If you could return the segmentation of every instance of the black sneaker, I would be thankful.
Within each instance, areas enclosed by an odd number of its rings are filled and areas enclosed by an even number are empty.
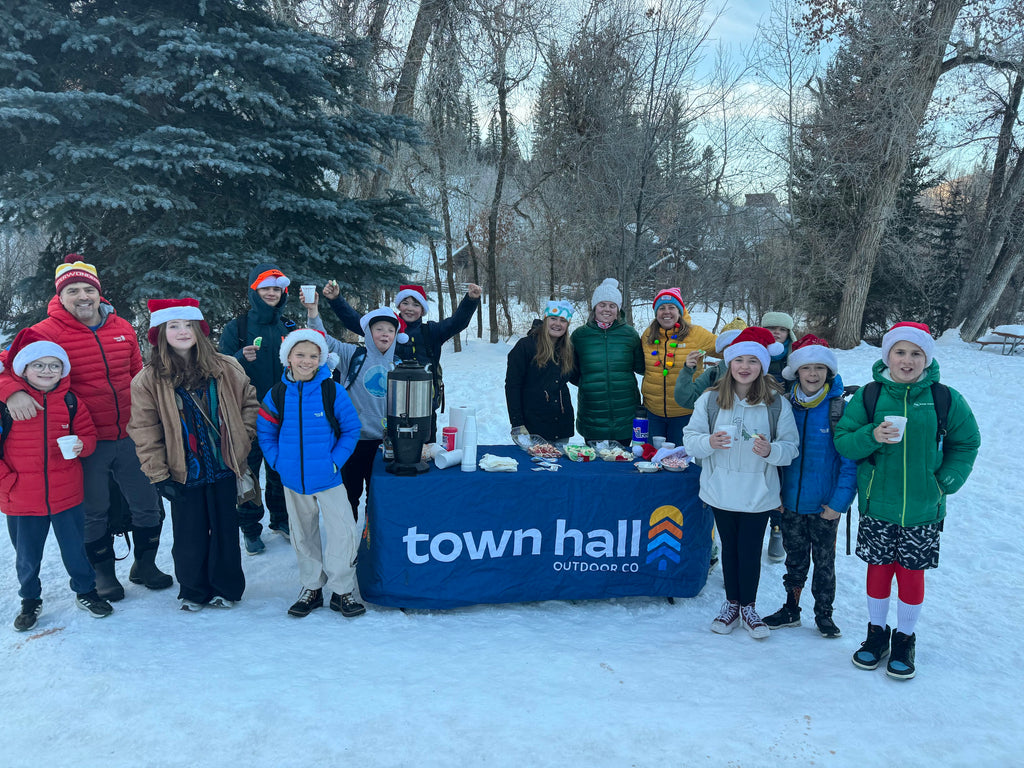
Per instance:
[[[789,627],[797,627],[801,626],[800,613],[800,607],[794,608],[787,603],[782,606],[779,610],[763,619],[764,623],[768,625],[771,630]]]
[[[330,609],[339,612],[346,617],[354,617],[362,615],[366,612],[365,606],[354,600],[351,593],[347,593],[342,595],[333,592],[330,602]]]
[[[20,612],[16,617],[14,621],[14,630],[21,632],[32,629],[36,624],[42,608],[42,599],[22,599]]]
[[[113,612],[113,608],[107,600],[100,598],[95,588],[92,592],[78,594],[76,598],[76,605],[80,608],[88,612],[93,618],[103,618],[108,616]]]
[[[819,632],[824,638],[832,639],[841,637],[841,632],[830,616],[824,616],[822,617],[816,617],[815,622]]]
[[[891,640],[891,654],[886,670],[886,674],[893,679],[906,680],[913,678],[916,673],[915,664],[916,634],[906,635],[897,630],[892,633]]]
[[[303,589],[298,599],[288,610],[289,615],[297,617],[307,617],[312,610],[323,607],[323,595],[321,587],[316,589]]]
[[[883,659],[889,654],[891,630],[887,624],[884,628],[869,623],[867,639],[861,644],[861,648],[852,656],[852,663],[859,668],[867,670],[875,670]]]

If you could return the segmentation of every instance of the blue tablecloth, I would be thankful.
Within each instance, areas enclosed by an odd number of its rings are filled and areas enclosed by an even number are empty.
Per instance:
[[[399,477],[386,473],[380,453],[374,465],[367,509],[367,524],[359,554],[357,572],[362,597],[379,605],[415,608],[447,608],[474,604],[629,596],[695,596],[707,581],[713,519],[698,498],[700,468],[694,465],[683,471],[642,474],[630,463],[603,462],[575,463],[562,458],[559,472],[534,472],[529,455],[514,446],[481,446],[478,457],[486,453],[518,459],[519,469],[515,473],[463,472],[457,467],[440,470],[432,465],[428,473],[415,477]]]

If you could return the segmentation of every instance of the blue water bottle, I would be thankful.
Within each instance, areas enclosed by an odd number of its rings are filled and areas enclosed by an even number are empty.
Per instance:
[[[639,444],[648,443],[650,434],[649,421],[646,415],[646,410],[642,407],[637,409],[636,415],[633,420],[633,442]]]

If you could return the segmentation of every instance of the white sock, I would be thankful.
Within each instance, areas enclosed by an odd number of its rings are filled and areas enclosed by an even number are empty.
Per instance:
[[[870,623],[883,628],[887,625],[887,618],[889,609],[890,597],[880,599],[867,596],[869,619]]]
[[[901,633],[908,636],[913,634],[922,608],[922,604],[913,605],[907,604],[900,600],[897,600],[897,630]]]

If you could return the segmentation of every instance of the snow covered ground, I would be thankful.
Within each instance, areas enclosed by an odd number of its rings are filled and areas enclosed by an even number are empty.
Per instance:
[[[268,536],[266,554],[243,560],[248,584],[243,603],[231,611],[180,612],[172,589],[154,594],[131,584],[112,617],[99,622],[74,608],[55,542],[50,539],[43,568],[44,612],[36,629],[24,634],[1,630],[0,766],[360,766],[780,766],[1020,766],[1019,734],[1024,727],[1016,662],[1024,646],[1016,594],[1024,567],[1020,506],[1024,491],[1020,454],[1024,416],[1015,388],[1024,376],[1024,358],[943,338],[937,348],[944,381],[967,395],[982,428],[983,446],[970,482],[950,501],[939,569],[927,575],[925,608],[918,626],[918,678],[902,684],[849,663],[866,629],[863,562],[845,554],[841,532],[835,618],[845,635],[824,641],[812,626],[781,630],[759,643],[740,630],[726,637],[707,629],[723,598],[720,571],[713,572],[701,596],[671,604],[661,599],[529,603],[432,612],[376,608],[354,621],[323,609],[300,621],[284,613],[298,592],[295,557],[284,539]],[[448,403],[476,405],[482,444],[509,442],[502,386],[508,344],[488,345],[473,336],[462,354],[444,356]],[[0,621],[10,627],[19,605],[11,544],[0,535]],[[879,350],[864,345],[838,355],[846,383],[865,383]],[[768,613],[781,606],[783,564],[764,563],[758,605]],[[169,531],[157,562],[172,571]]]

